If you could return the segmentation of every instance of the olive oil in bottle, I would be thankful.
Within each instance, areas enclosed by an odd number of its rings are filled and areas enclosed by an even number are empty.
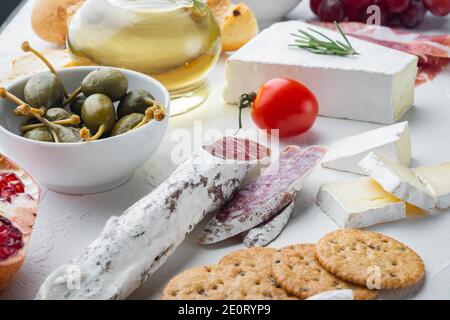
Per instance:
[[[208,94],[205,77],[217,61],[221,49],[220,30],[213,16],[205,4],[199,0],[88,0],[76,14],[69,25],[68,46],[75,65],[100,65],[127,68],[151,75],[163,83],[169,90],[176,101],[172,104],[171,116],[188,111],[205,100]]]

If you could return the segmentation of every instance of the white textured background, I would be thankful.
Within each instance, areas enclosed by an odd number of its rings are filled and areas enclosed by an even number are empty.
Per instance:
[[[170,132],[176,128],[185,128],[191,131],[193,120],[204,121],[204,128],[230,129],[237,125],[237,108],[225,105],[220,94],[224,85],[224,56],[210,76],[212,92],[208,102],[191,113],[171,120],[170,128],[165,141],[154,157],[142,168],[137,171],[132,180],[115,190],[101,194],[86,196],[69,196],[43,190],[38,217],[26,260],[12,288],[3,295],[3,299],[32,299],[43,280],[54,268],[70,260],[98,235],[107,219],[114,215],[119,215],[128,207],[151,190],[168,176],[173,168],[170,162]],[[372,228],[391,236],[409,245],[423,257],[427,272],[425,284],[407,292],[406,296],[421,299],[450,299],[450,210],[440,215],[423,219],[402,221]],[[429,165],[450,160],[450,68],[431,83],[418,87],[416,97],[416,108],[409,112],[405,118],[410,121],[414,160],[413,165]],[[321,183],[351,179],[353,175],[317,168],[306,182],[304,190],[297,200],[294,214],[286,230],[271,246],[277,247],[298,242],[315,242],[327,232],[337,229],[336,225],[314,205],[314,199]],[[215,263],[227,252],[241,248],[240,244],[232,241],[207,249],[196,245],[195,239],[201,227],[198,227],[159,271],[141,288],[135,292],[131,299],[157,299],[165,283],[173,276],[184,269],[192,266]],[[0,72],[8,70],[11,59],[20,55],[19,47],[23,40],[28,40],[41,49],[53,47],[36,38],[31,30],[30,23],[31,0],[0,34]],[[312,144],[327,144],[337,139],[379,127],[373,124],[353,121],[319,118],[313,130],[304,136],[285,142],[304,146]],[[429,18],[421,29],[428,32],[450,32],[450,19]],[[291,19],[312,17],[306,2],[289,15]],[[245,113],[245,126],[253,126]],[[402,291],[389,297],[406,297]]]

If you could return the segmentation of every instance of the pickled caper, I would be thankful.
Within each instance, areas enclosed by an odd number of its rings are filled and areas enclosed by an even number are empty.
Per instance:
[[[64,109],[60,108],[51,108],[46,111],[45,118],[50,121],[52,122],[60,120],[64,120],[69,119],[72,115],[71,113]]]
[[[50,62],[50,61],[46,59],[44,55],[39,51],[35,49],[30,45],[28,41],[26,41],[22,43],[21,49],[25,52],[30,52],[36,56],[39,59],[47,66],[51,73],[55,75],[58,79],[61,84],[64,93],[64,97],[68,97],[67,91],[66,90],[59,75],[56,71],[56,70]]]
[[[70,104],[70,108],[71,112],[77,115],[81,116],[82,105],[83,105],[86,100],[86,96],[83,94],[79,94]]]
[[[23,122],[23,126],[34,125],[34,124],[38,124],[40,123],[39,120],[35,119],[37,118],[32,117],[30,118],[29,118],[25,121]]]
[[[80,116],[76,115],[72,115],[70,118],[61,120],[52,121],[53,124],[67,126],[71,126],[78,127],[81,122]],[[21,131],[24,132],[37,128],[45,127],[46,125],[45,124],[40,122],[41,121],[36,121],[39,123],[35,123],[27,124],[21,127]]]
[[[117,110],[118,117],[121,118],[129,114],[136,113],[140,113],[144,114],[146,109],[154,105],[155,103],[155,98],[146,90],[141,89],[139,90],[133,90],[126,94],[121,100]]]
[[[103,94],[95,94],[88,97],[84,103],[82,109],[81,116],[84,123],[89,130],[93,132],[97,132],[96,136],[101,136],[106,133],[110,131],[113,127],[116,121],[116,114],[115,109],[113,103],[109,97]]]
[[[53,125],[56,126],[51,129],[54,131],[58,137],[59,142],[64,143],[72,143],[81,142],[82,140],[80,137],[80,128],[71,127],[67,127],[60,125]]]
[[[79,142],[83,140],[79,136],[80,129],[72,127],[67,127],[53,123],[48,120],[39,114],[38,109],[31,108],[29,105],[20,106],[21,112],[25,114],[29,114],[34,117],[47,127],[51,134],[55,142],[60,143],[66,143]]]
[[[125,95],[128,89],[128,79],[123,73],[118,70],[110,68],[100,68],[89,73],[83,80],[81,86],[81,92],[87,97],[96,94],[102,94],[108,96],[113,102],[118,101]]]
[[[118,120],[114,126],[111,132],[111,136],[115,136],[123,134],[131,130],[137,126],[144,118],[144,114],[138,113],[133,113],[128,115],[127,115]]]
[[[25,138],[37,141],[48,142],[54,142],[53,136],[48,128],[44,127],[45,128],[36,128],[28,131],[23,135]]]
[[[24,89],[24,94],[26,102],[33,107],[38,108],[42,107],[49,108],[57,107],[61,105],[64,99],[64,89],[58,77],[51,73],[44,73],[32,76],[27,82]]]

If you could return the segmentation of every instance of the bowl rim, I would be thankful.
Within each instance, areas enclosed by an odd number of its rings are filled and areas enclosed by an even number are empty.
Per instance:
[[[14,139],[18,139],[28,143],[47,146],[57,148],[69,146],[80,146],[90,144],[96,144],[113,142],[113,141],[118,140],[130,135],[147,130],[157,124],[153,122],[145,125],[137,129],[129,131],[124,134],[106,138],[106,139],[91,141],[85,141],[70,143],[65,142],[59,143],[40,141],[25,138],[8,130],[2,125],[0,123],[0,132]],[[123,68],[104,66],[72,66],[74,67],[60,68],[55,71],[58,73],[69,73],[74,70],[90,72],[102,68],[110,68],[125,72],[144,79],[154,84],[163,95],[165,100],[164,107],[167,112],[167,122],[170,118],[170,108],[171,100],[170,95],[166,87],[158,80],[146,74],[129,69]],[[51,71],[44,71],[29,75],[20,79],[15,80],[7,84],[5,87],[8,90],[16,86],[20,83],[28,81],[33,76],[48,73]]]

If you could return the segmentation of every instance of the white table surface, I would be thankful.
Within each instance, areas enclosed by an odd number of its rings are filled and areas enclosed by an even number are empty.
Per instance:
[[[55,268],[75,257],[84,247],[97,237],[107,220],[112,216],[121,214],[124,210],[149,192],[169,175],[175,166],[170,162],[171,134],[175,128],[184,128],[192,132],[194,121],[201,121],[204,128],[216,128],[223,130],[235,128],[237,119],[237,108],[224,104],[221,95],[224,84],[224,56],[209,77],[212,88],[211,96],[205,104],[191,113],[172,119],[164,142],[156,154],[134,176],[128,183],[114,190],[102,194],[82,196],[71,196],[43,190],[37,220],[26,260],[12,287],[3,295],[2,299],[32,299],[46,276]],[[369,228],[391,236],[409,245],[421,255],[425,262],[427,274],[424,284],[408,292],[408,297],[419,299],[450,299],[450,210],[439,215],[421,219],[407,220]],[[415,107],[404,119],[410,121],[414,160],[413,165],[429,165],[450,160],[450,68],[432,82],[417,88]],[[287,228],[271,246],[278,247],[294,243],[315,242],[326,233],[339,227],[313,204],[320,184],[352,178],[351,174],[341,173],[331,170],[317,168],[306,182],[303,191],[297,198],[295,212]],[[226,253],[244,247],[232,241],[210,248],[199,247],[195,240],[203,224],[196,228],[160,270],[145,284],[132,295],[130,299],[158,299],[163,287],[171,277],[188,267],[215,263]],[[28,40],[41,49],[54,47],[38,39],[31,30],[30,15],[32,4],[30,0],[5,27],[0,35],[0,73],[9,69],[11,59],[20,55],[19,47],[23,40]],[[314,144],[328,144],[334,140],[380,127],[378,125],[361,122],[333,119],[320,117],[310,133],[283,143],[288,144],[293,143],[303,146]],[[430,17],[421,28],[425,32],[450,33],[450,19],[438,19]],[[288,17],[307,19],[312,17],[305,1]],[[253,126],[246,112],[245,114],[244,126]],[[397,293],[392,297],[405,297]]]

